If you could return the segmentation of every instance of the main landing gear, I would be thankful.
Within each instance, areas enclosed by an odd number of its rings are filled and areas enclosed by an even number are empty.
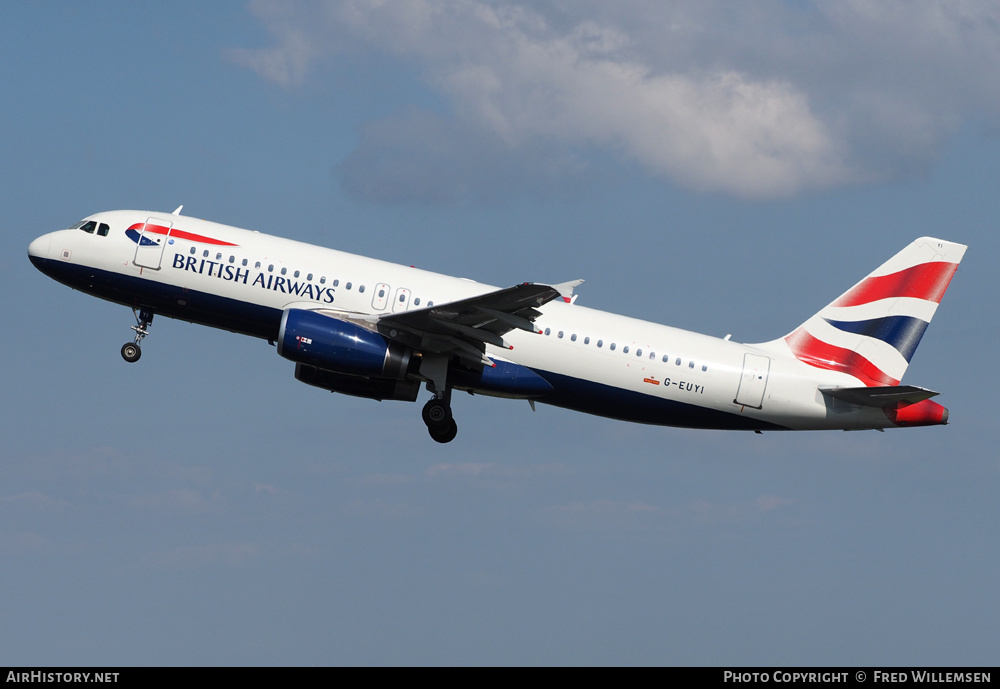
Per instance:
[[[422,411],[422,417],[433,440],[440,443],[447,443],[453,440],[457,434],[457,425],[453,418],[450,404],[451,394],[451,388],[447,382],[449,361],[447,356],[439,355],[424,355],[421,360],[420,373],[427,381],[427,389],[433,393],[433,398],[427,402]]]
[[[442,396],[436,396],[427,402],[422,411],[422,417],[430,435],[436,442],[447,443],[453,440],[457,434],[457,424],[453,418],[449,402],[450,394]]]
[[[121,349],[121,355],[126,362],[133,363],[139,360],[141,353],[140,342],[149,334],[148,330],[151,324],[153,317],[153,312],[146,310],[142,310],[137,313],[135,309],[132,309],[137,321],[137,325],[130,327],[136,334],[134,341],[124,344]]]

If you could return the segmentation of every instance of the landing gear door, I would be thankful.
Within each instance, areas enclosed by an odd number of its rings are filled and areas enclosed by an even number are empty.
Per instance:
[[[172,221],[148,218],[141,228],[135,241],[137,241],[137,248],[133,262],[137,267],[159,270],[163,253],[168,242],[172,228]]]
[[[758,409],[762,408],[762,402],[767,383],[770,359],[756,354],[747,353],[744,358],[743,373],[734,403]]]

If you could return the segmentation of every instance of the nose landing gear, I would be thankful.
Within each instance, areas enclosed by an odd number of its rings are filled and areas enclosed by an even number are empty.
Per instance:
[[[142,310],[137,313],[134,308],[132,313],[136,316],[137,325],[130,327],[136,334],[134,341],[123,345],[121,349],[121,355],[126,362],[133,363],[139,360],[141,353],[140,342],[149,334],[148,330],[151,324],[153,317],[152,311]]]

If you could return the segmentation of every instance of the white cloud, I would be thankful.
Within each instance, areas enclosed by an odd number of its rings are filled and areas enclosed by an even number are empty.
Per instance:
[[[425,473],[429,476],[479,476],[487,472],[493,471],[496,465],[492,463],[484,463],[466,462],[464,463],[440,463],[427,468]]]
[[[501,151],[514,152],[526,170],[548,156],[567,157],[565,151],[605,150],[687,187],[751,197],[771,197],[907,173],[933,159],[947,135],[969,119],[995,119],[1000,112],[1000,7],[978,1],[794,3],[774,1],[739,5],[717,2],[536,3],[529,5],[481,0],[332,0],[324,4],[254,3],[254,11],[275,38],[274,47],[231,54],[270,81],[287,86],[301,83],[310,66],[351,50],[392,56],[415,66],[428,86],[447,98],[454,118],[443,127],[465,145],[478,133],[487,143],[463,147],[466,167],[517,164]],[[389,174],[388,196],[397,185],[406,196],[434,183],[425,173],[422,187],[406,180],[422,176],[419,159],[454,162],[461,154],[400,144],[399,137],[386,136],[384,127],[409,128],[426,115],[411,108],[410,116],[385,119],[383,127],[362,130],[364,155],[352,160],[351,176],[362,180],[351,190],[366,197]],[[466,175],[471,190],[495,182],[489,175]]]
[[[793,504],[791,499],[768,495],[764,495],[751,503],[734,503],[718,504],[705,501],[696,501],[691,504],[689,509],[697,524],[738,524],[759,519],[761,516],[783,507]]]
[[[15,495],[0,497],[0,507],[10,507],[20,512],[29,511],[41,513],[58,511],[65,508],[70,504],[65,500],[52,497],[39,491],[27,491]]]
[[[666,514],[659,508],[639,500],[631,501],[621,501],[602,499],[587,503],[575,502],[551,507],[549,511],[555,523],[561,526],[584,527],[595,527],[599,526],[630,529],[640,526],[648,526],[651,520],[662,519]]]
[[[150,553],[143,558],[144,563],[147,567],[186,570],[192,570],[221,565],[234,566],[241,566],[250,560],[255,559],[261,554],[261,547],[254,543],[238,543],[209,544],[196,546],[179,547],[173,550]]]
[[[225,508],[224,501],[218,492],[206,496],[203,492],[190,489],[173,489],[150,495],[137,495],[128,499],[128,506],[143,510],[161,511],[179,514],[202,514],[222,512]]]

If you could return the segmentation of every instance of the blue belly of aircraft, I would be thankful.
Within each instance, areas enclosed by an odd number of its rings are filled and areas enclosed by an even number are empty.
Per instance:
[[[609,418],[654,425],[726,430],[788,430],[784,427],[752,418],[606,385],[554,372],[529,369],[520,365],[498,362],[497,369],[484,368],[483,372],[457,371],[452,378],[453,385],[486,393],[535,399],[540,402]],[[198,291],[55,260],[31,256],[31,261],[41,272],[70,287],[129,307],[148,310],[160,315],[274,341],[278,338],[282,310]]]

